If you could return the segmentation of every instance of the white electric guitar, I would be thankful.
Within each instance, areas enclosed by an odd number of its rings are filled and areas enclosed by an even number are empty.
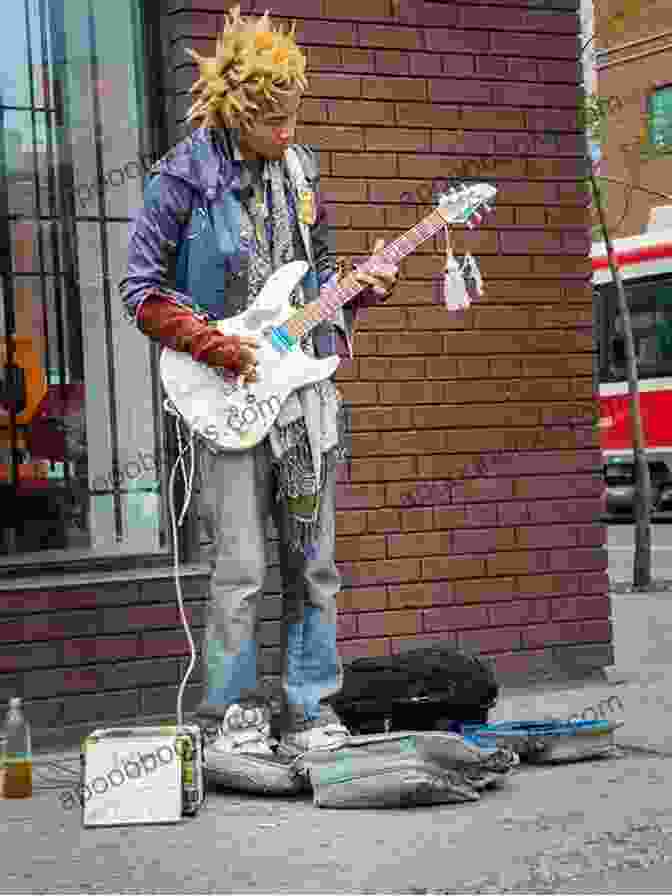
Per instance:
[[[341,363],[337,354],[319,360],[305,355],[299,341],[318,324],[331,318],[338,310],[366,287],[355,281],[352,274],[342,279],[337,286],[323,287],[318,299],[299,309],[291,307],[289,297],[310,266],[304,261],[295,261],[285,265],[269,278],[254,302],[242,313],[218,322],[216,326],[223,334],[256,337],[257,382],[243,384],[243,378],[224,370],[216,370],[193,360],[189,354],[163,348],[160,361],[161,378],[169,400],[190,429],[222,450],[238,451],[252,448],[267,435],[287,397],[298,388],[329,378]],[[436,209],[418,223],[356,269],[365,272],[376,258],[388,264],[395,264],[451,223],[465,223],[473,229],[472,217],[480,221],[479,209],[489,210],[497,190],[487,183],[462,187],[442,196]]]

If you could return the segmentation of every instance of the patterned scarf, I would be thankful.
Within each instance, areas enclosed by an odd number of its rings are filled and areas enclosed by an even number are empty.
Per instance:
[[[349,428],[344,405],[333,382],[329,379],[299,389],[288,397],[269,433],[277,484],[276,501],[286,501],[289,549],[312,556],[322,528],[321,497],[327,473],[347,457],[346,434]],[[292,230],[285,186],[285,173],[283,161],[267,161],[260,180],[249,165],[255,195],[241,210],[241,240],[249,255],[249,303],[255,299],[269,277],[283,265],[295,259],[295,235]],[[299,282],[289,299],[293,307],[302,307],[305,303],[304,290]],[[302,351],[311,356],[315,355],[312,333],[308,333],[301,342]],[[266,223],[269,214],[271,218],[272,245],[269,245]],[[315,421],[317,432],[310,432],[305,418]],[[271,203],[267,204],[268,186],[270,180]]]

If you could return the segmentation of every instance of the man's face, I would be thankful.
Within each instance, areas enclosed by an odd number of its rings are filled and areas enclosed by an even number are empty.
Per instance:
[[[247,158],[278,159],[282,157],[287,147],[293,142],[301,96],[299,92],[292,94],[286,99],[269,110],[263,111],[251,130],[240,130],[240,143],[242,154]]]

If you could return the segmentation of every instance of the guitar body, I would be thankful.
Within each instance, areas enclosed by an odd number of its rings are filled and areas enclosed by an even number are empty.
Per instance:
[[[240,378],[225,370],[217,370],[195,361],[186,353],[163,349],[160,361],[160,374],[167,396],[190,428],[206,439],[217,449],[228,451],[247,450],[258,444],[268,433],[288,396],[301,387],[326,379],[334,373],[340,363],[338,356],[321,359],[312,358],[304,353],[298,344],[290,349],[278,348],[271,338],[271,330],[284,324],[292,316],[291,293],[309,268],[305,261],[284,264],[267,282],[254,303],[241,313],[218,323],[218,330],[227,335],[252,336],[257,339],[257,382],[243,385]]]
[[[288,396],[301,387],[321,381],[331,376],[339,366],[340,358],[336,355],[320,360],[306,355],[300,347],[300,338],[321,321],[333,319],[334,313],[364,288],[356,277],[344,277],[335,285],[323,286],[319,296],[292,326],[291,318],[297,311],[290,304],[291,293],[310,267],[303,261],[292,261],[271,276],[253,304],[239,315],[219,322],[217,326],[223,334],[257,338],[257,382],[243,386],[242,377],[195,362],[189,354],[163,349],[160,362],[160,374],[168,398],[191,430],[207,439],[216,449],[227,451],[247,450],[258,444],[268,433]],[[377,259],[396,264],[423,243],[455,221],[472,226],[471,217],[482,218],[477,213],[482,206],[487,210],[497,191],[489,184],[475,184],[442,196],[437,209],[396,240],[376,253]],[[367,273],[372,257],[356,271]],[[461,303],[466,294],[462,282]]]

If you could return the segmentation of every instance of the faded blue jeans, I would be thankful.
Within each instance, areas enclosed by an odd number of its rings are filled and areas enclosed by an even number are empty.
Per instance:
[[[274,501],[275,485],[270,444],[267,437],[252,450],[214,454],[200,444],[198,451],[204,521],[212,542],[210,601],[202,652],[205,669],[204,696],[195,713],[201,718],[222,718],[228,706],[241,700],[253,702],[260,696],[257,677],[257,611],[267,573],[269,516],[273,518],[280,540],[280,566],[283,590],[281,630],[281,684],[284,703],[282,728],[290,730],[320,717],[320,701],[341,691],[343,672],[336,646],[336,597],[342,584],[335,562],[335,469],[328,470],[322,498],[323,526],[317,549],[310,558],[287,549],[285,508]]]

